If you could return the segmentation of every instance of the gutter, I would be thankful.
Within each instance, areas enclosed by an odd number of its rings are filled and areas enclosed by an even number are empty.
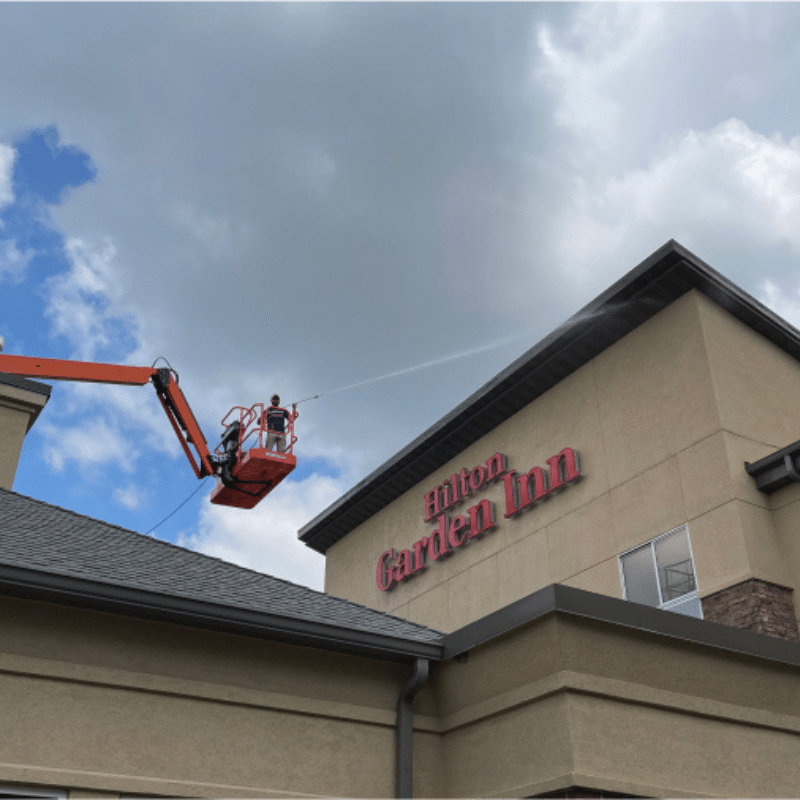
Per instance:
[[[397,705],[396,742],[396,798],[413,798],[413,700],[420,689],[424,687],[429,677],[429,660],[422,658],[416,658],[414,673],[411,678],[402,688],[398,697]]]
[[[441,660],[443,649],[441,641],[421,641],[310,619],[288,617],[240,607],[221,605],[198,600],[73,577],[43,572],[0,563],[0,595],[4,595],[86,608],[98,611],[161,621],[252,637],[281,641],[300,646],[320,648],[397,662],[410,662],[416,659]]]
[[[791,444],[753,463],[745,462],[745,470],[754,480],[758,489],[764,493],[769,494],[794,482],[800,483],[800,472],[797,468],[796,462],[800,459],[800,441]]]

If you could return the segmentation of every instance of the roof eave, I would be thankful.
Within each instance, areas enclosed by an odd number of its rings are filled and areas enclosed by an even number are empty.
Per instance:
[[[221,605],[99,582],[7,565],[0,565],[0,593],[11,596],[166,622],[250,637],[270,639],[299,646],[325,649],[389,661],[410,662],[418,657],[440,662],[444,648],[440,643],[422,642],[310,620],[281,616],[237,607]]]

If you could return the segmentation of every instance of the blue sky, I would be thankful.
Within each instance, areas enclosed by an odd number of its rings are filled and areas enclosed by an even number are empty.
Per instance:
[[[76,357],[74,342],[60,330],[61,323],[54,324],[53,294],[72,269],[64,233],[53,224],[51,213],[72,191],[90,191],[98,170],[90,155],[74,145],[64,146],[55,126],[30,131],[10,144],[14,151],[13,178],[14,202],[3,209],[0,215],[4,241],[13,241],[27,263],[21,273],[3,282],[5,351],[9,353],[67,359]],[[132,440],[130,460],[85,457],[80,465],[49,450],[50,441],[76,417],[69,389],[64,383],[54,382],[46,425],[35,427],[16,476],[15,490],[75,510],[91,508],[91,515],[145,533],[178,505],[176,498],[198,487],[188,464],[163,453],[159,461],[145,453],[141,463],[136,456],[141,450]],[[91,360],[124,364],[135,344],[126,321],[110,315],[103,318],[103,330],[91,349]],[[81,299],[89,311],[101,317],[109,302],[102,292],[83,291]],[[152,403],[150,387],[130,387],[125,390],[140,403]],[[195,510],[189,505],[180,517],[177,513],[163,533],[174,540],[176,527]],[[102,392],[97,394],[99,402],[94,414],[99,426],[103,424]],[[164,438],[174,436],[165,417],[163,431]],[[145,506],[136,500],[145,491],[150,499]],[[79,438],[72,443],[80,447]]]
[[[0,330],[9,353],[151,365],[162,354],[170,360],[211,443],[231,405],[250,405],[278,391],[288,401],[323,395],[300,406],[298,470],[251,513],[208,504],[211,482],[156,533],[165,539],[320,588],[324,559],[296,542],[300,527],[671,237],[797,325],[800,316],[800,6],[793,4],[277,4],[154,4],[0,4],[0,297]],[[55,384],[51,401],[27,438],[15,490],[143,532],[168,514],[198,486],[150,388]]]

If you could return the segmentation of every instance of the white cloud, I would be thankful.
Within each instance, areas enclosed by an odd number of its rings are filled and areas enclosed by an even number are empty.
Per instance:
[[[247,250],[252,238],[247,226],[240,221],[236,223],[222,215],[213,215],[184,200],[174,200],[169,207],[169,214],[172,220],[178,227],[188,230],[201,246],[203,251],[218,261],[228,260],[232,257],[237,257]]]
[[[24,273],[31,259],[35,254],[35,250],[28,248],[24,252],[19,250],[16,240],[12,239],[9,239],[0,241],[0,284],[5,278],[13,283],[17,283],[23,279]]]
[[[800,289],[796,289],[792,296],[788,296],[772,280],[766,280],[762,286],[758,299],[777,314],[790,323],[796,328],[800,329]]]
[[[671,237],[690,247],[708,231],[726,232],[729,241],[743,241],[762,246],[788,245],[800,254],[800,136],[787,141],[779,134],[767,136],[752,130],[741,120],[732,118],[707,131],[688,131],[667,143],[660,154],[646,168],[636,169],[599,181],[577,181],[571,205],[562,212],[557,228],[559,257],[574,282],[586,285],[592,292],[605,283],[615,272],[620,261],[631,263]]]
[[[48,302],[46,313],[51,322],[53,333],[65,337],[73,347],[73,356],[81,360],[95,360],[97,351],[115,345],[119,334],[113,323],[122,321],[111,306],[111,297],[114,290],[115,271],[113,265],[116,250],[109,240],[98,243],[90,243],[77,238],[71,238],[66,242],[65,251],[70,266],[69,270],[48,280],[46,286]],[[124,320],[130,328],[131,320]]]
[[[140,488],[131,482],[126,486],[116,488],[113,493],[113,499],[118,503],[126,508],[133,510],[141,507],[143,497]]]
[[[44,440],[44,458],[56,471],[61,472],[71,460],[82,467],[93,467],[113,464],[125,471],[131,471],[136,454],[131,445],[118,431],[111,427],[102,419],[82,421],[79,425],[67,428],[60,428],[41,419],[39,426],[39,432]]]
[[[49,464],[60,471],[69,459],[83,466],[112,462],[126,471],[132,470],[141,446],[147,451],[179,455],[180,447],[151,388],[75,382],[65,383],[47,438],[60,444],[49,444],[44,451]],[[93,241],[71,237],[64,247],[70,269],[49,279],[45,284],[46,312],[55,335],[63,336],[71,346],[71,357],[78,360],[126,363],[125,346],[141,349],[141,320],[121,305],[122,276],[115,260],[117,250],[109,240]],[[115,498],[130,509],[133,495],[129,493]],[[55,427],[58,423],[65,427],[59,432]]]
[[[316,143],[311,139],[290,135],[284,143],[286,163],[288,167],[297,177],[303,186],[319,198],[324,198],[329,192],[335,180],[338,170],[336,161],[326,148]]]
[[[0,144],[0,209],[14,202],[13,183],[13,170],[16,154],[14,149],[6,145]]]
[[[619,129],[622,98],[616,99],[613,91],[615,78],[635,66],[662,24],[663,12],[654,4],[601,4],[579,5],[572,25],[565,36],[566,42],[558,42],[551,26],[544,22],[538,26],[537,41],[542,60],[535,73],[536,77],[557,95],[555,118],[558,123],[574,133],[610,141]]]
[[[206,503],[201,507],[198,534],[179,534],[177,543],[219,558],[322,590],[324,579],[324,558],[297,540],[297,530],[339,497],[346,487],[343,481],[323,476],[314,475],[297,482],[286,480],[252,510],[240,510]]]

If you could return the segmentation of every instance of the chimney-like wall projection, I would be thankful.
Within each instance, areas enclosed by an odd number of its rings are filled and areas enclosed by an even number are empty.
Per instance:
[[[11,490],[12,488],[25,436],[49,399],[51,386],[9,374],[0,373],[0,487]]]

